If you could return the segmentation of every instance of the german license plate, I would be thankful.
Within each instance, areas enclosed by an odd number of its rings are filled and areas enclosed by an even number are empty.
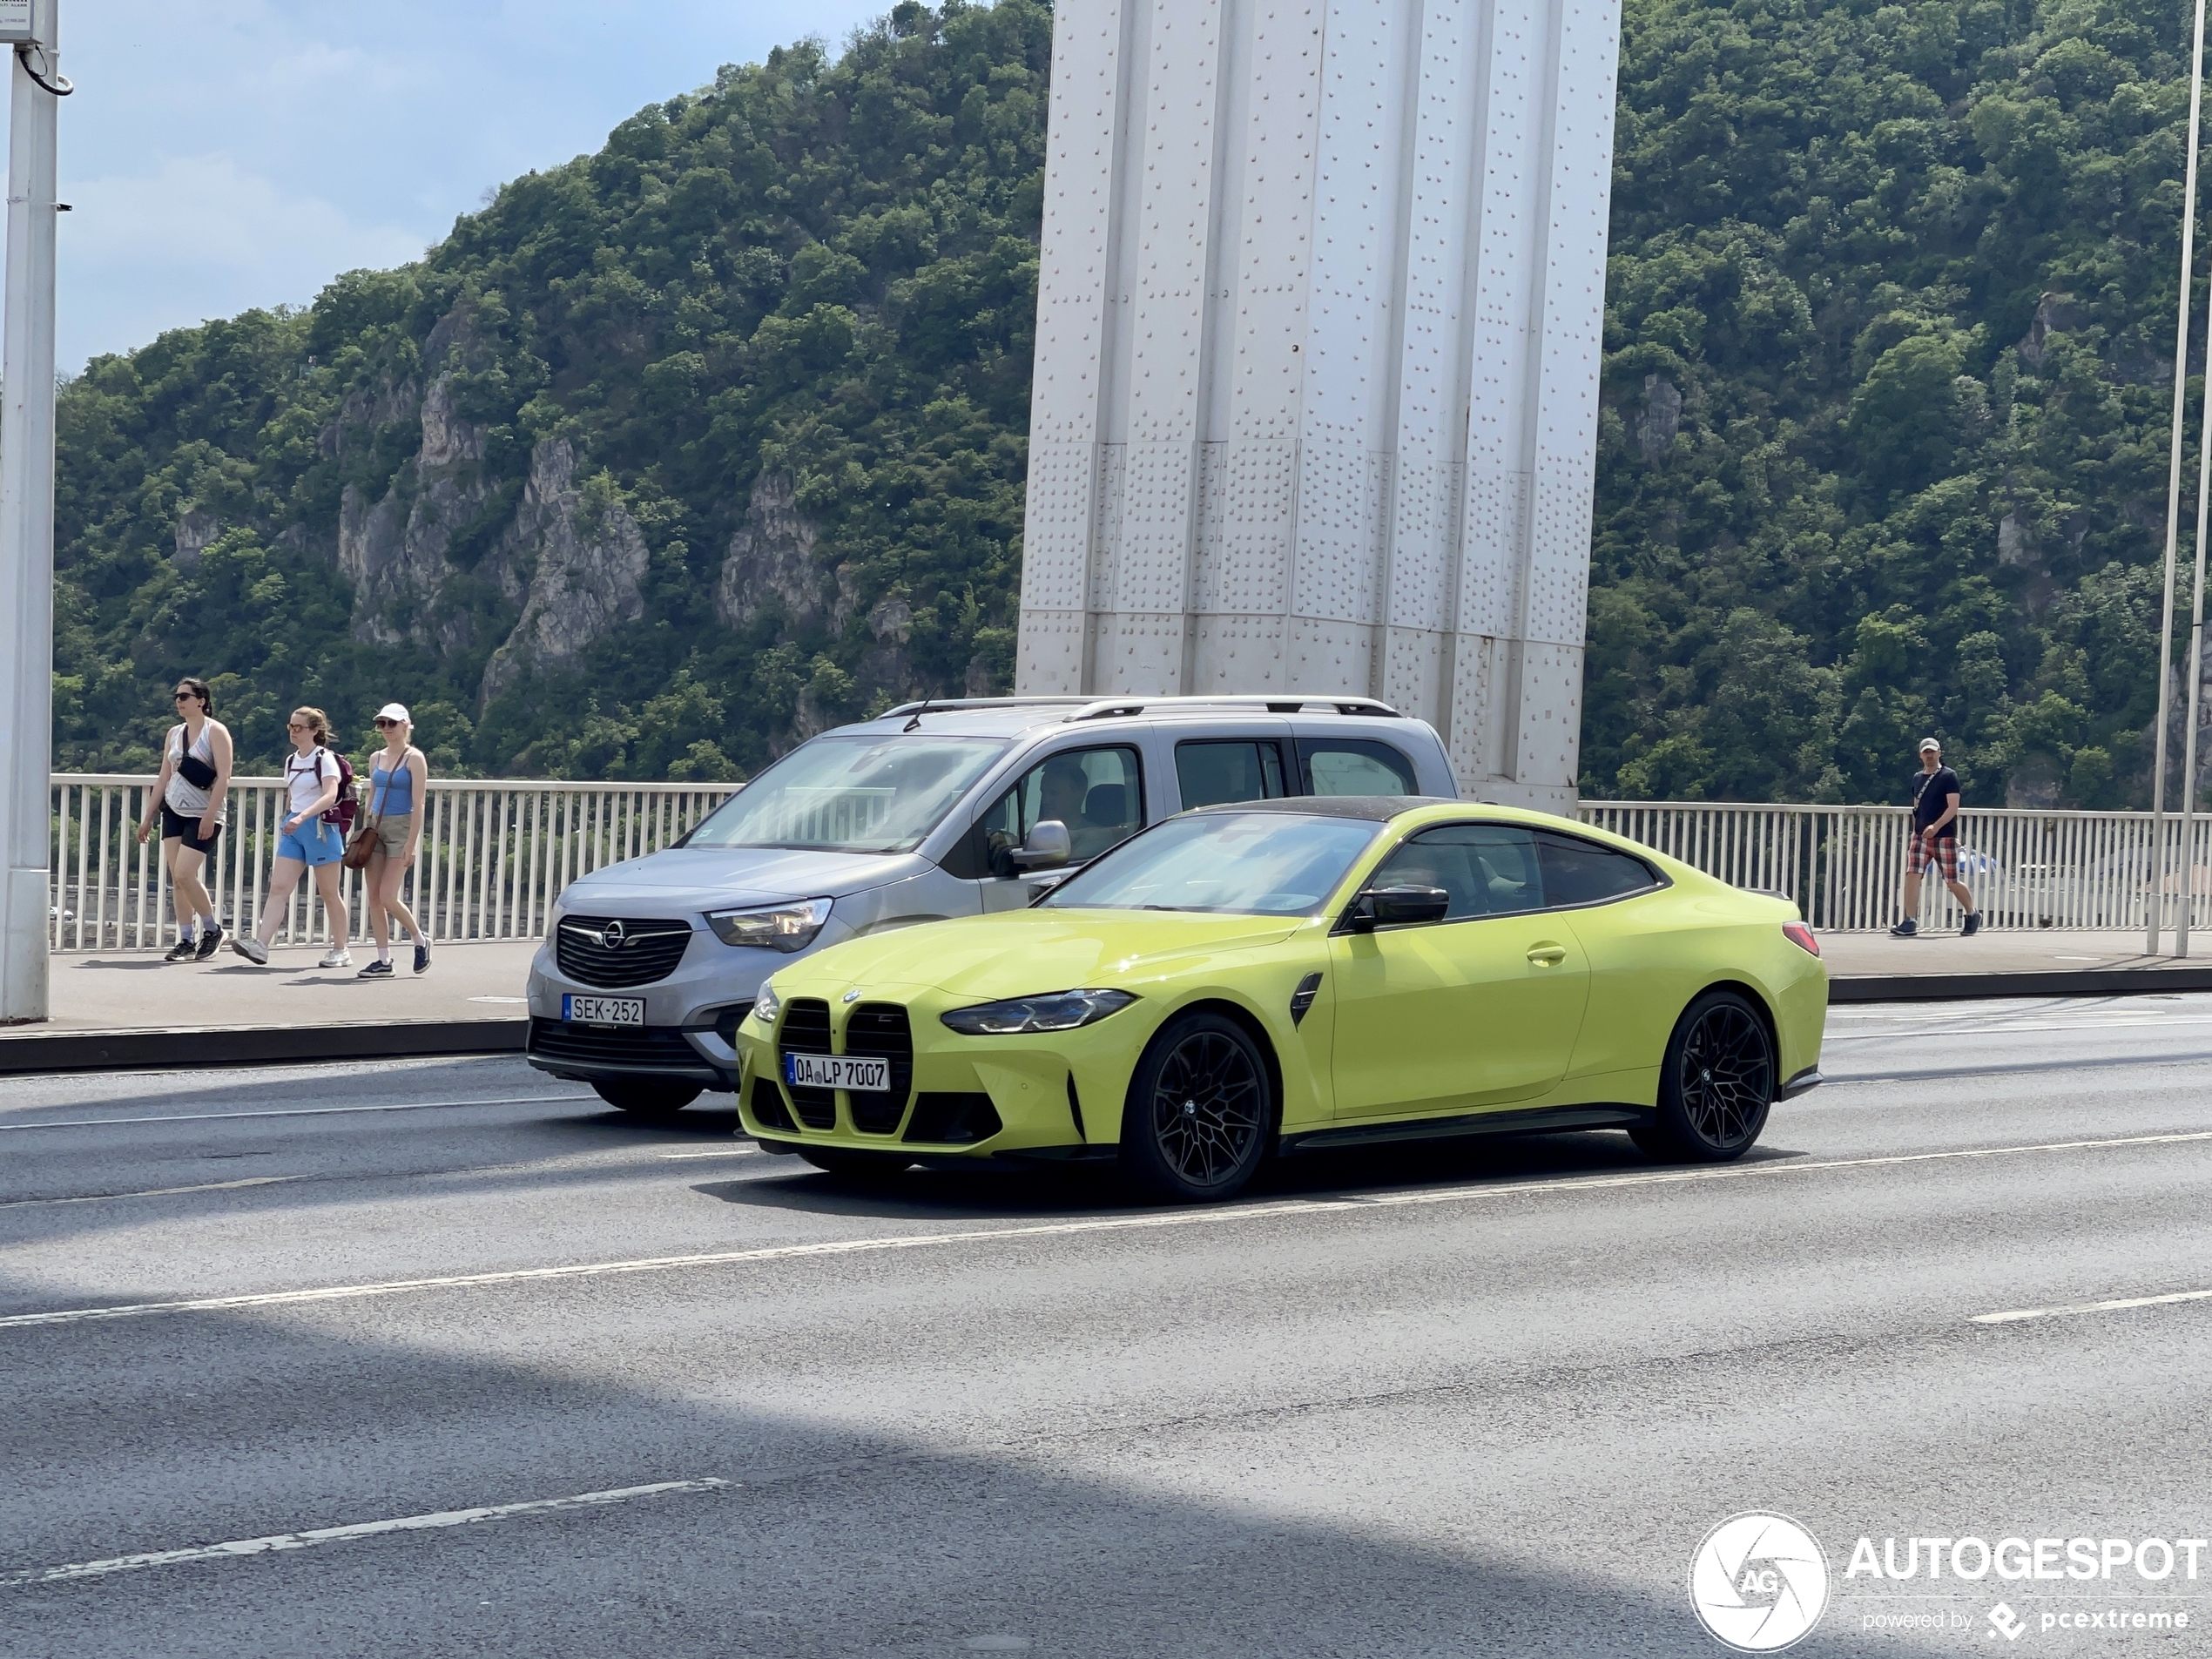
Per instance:
[[[565,1022],[638,1026],[645,1024],[644,998],[607,997],[564,994],[562,999],[562,1018]]]
[[[784,1057],[786,1082],[793,1087],[840,1089],[853,1092],[874,1093],[887,1092],[890,1087],[888,1060],[787,1053]]]

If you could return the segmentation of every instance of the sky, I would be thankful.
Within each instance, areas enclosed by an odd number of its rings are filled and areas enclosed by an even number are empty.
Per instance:
[[[759,61],[772,46],[813,34],[840,46],[852,30],[888,10],[889,0],[813,0],[803,7],[758,0],[62,0],[62,67],[78,89],[60,105],[60,196],[74,208],[59,224],[57,368],[72,374],[92,355],[144,345],[162,331],[260,306],[307,303],[340,271],[400,264],[418,256],[504,180],[597,149],[612,126],[644,105],[711,82],[719,64]]]

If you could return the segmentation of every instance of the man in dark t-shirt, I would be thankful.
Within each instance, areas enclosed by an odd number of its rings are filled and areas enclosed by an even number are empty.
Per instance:
[[[1913,809],[1906,868],[1903,884],[1903,916],[1890,930],[1893,937],[1908,938],[1917,936],[1922,873],[1933,863],[1965,914],[1961,936],[1972,936],[1979,930],[1980,917],[1968,889],[1957,879],[1957,822],[1960,802],[1960,783],[1954,771],[1943,763],[1939,741],[1930,737],[1919,744],[1920,772],[1912,779]]]

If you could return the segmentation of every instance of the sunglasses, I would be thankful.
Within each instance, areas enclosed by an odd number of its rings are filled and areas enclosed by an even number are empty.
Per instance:
[[[300,722],[289,722],[287,728],[291,731],[304,731],[311,729],[307,724]]]
[[[388,718],[379,718],[373,722],[374,725],[379,729],[387,729],[395,727],[398,722]]]
[[[199,700],[198,694],[187,691],[180,691],[173,693],[172,701],[180,702],[189,700]]]

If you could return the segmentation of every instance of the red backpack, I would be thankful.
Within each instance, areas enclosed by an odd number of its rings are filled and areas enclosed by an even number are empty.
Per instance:
[[[341,752],[326,749],[324,752],[331,755],[338,768],[339,779],[338,792],[333,805],[320,816],[321,822],[337,826],[342,833],[349,836],[358,809],[355,795],[356,776],[347,757]]]

